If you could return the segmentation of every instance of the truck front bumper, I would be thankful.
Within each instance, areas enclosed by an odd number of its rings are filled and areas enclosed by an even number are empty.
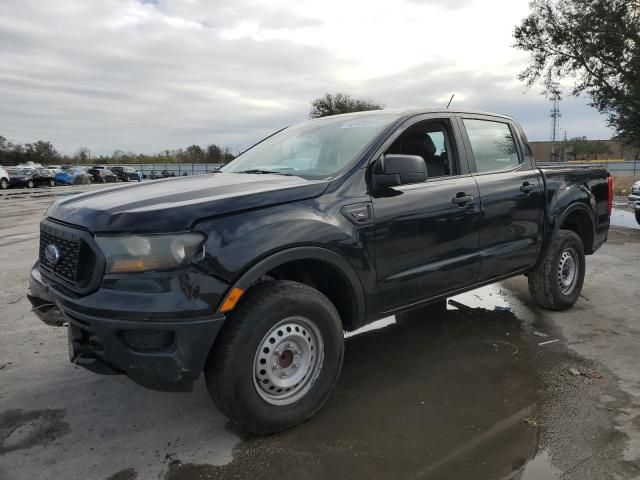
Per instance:
[[[68,325],[69,361],[93,372],[103,374],[125,374],[138,384],[151,389],[167,391],[189,391],[203,369],[215,339],[225,319],[224,314],[218,313],[196,316],[178,316],[171,318],[165,314],[158,319],[150,318],[126,318],[113,312],[88,309],[74,298],[66,296],[42,279],[37,263],[31,271],[29,299],[37,316],[48,325]],[[131,301],[130,291],[124,303],[111,308],[125,310],[127,301]],[[162,295],[182,296],[182,292],[166,292]],[[108,292],[109,298],[113,301],[114,292]],[[99,291],[92,295],[101,295]],[[149,312],[151,318],[154,312]]]

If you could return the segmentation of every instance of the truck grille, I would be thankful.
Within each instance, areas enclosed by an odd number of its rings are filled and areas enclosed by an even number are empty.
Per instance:
[[[58,231],[54,228],[41,226],[40,237],[39,262],[42,273],[60,280],[72,289],[81,290],[86,288],[93,282],[96,271],[96,255],[91,246],[78,235],[70,234],[68,229]],[[47,257],[47,249],[51,246],[55,247],[59,253],[57,261],[50,261]]]

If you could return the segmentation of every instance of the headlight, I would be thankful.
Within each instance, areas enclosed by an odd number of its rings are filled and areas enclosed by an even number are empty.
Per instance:
[[[165,270],[172,270],[184,265],[203,252],[204,234],[193,232],[191,233],[152,235],[130,235],[96,236],[96,241],[106,258],[106,273],[126,273]]]

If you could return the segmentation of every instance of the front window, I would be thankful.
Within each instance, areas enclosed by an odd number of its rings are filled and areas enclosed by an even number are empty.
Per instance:
[[[503,170],[515,167],[521,163],[518,154],[516,144],[508,124],[500,122],[483,120],[468,119],[464,119],[464,123],[471,145],[475,161],[477,172],[481,173],[486,172]]]
[[[353,162],[360,153],[388,126],[401,115],[394,113],[370,113],[329,117],[305,122],[285,129],[251,148],[227,165],[221,168],[222,173],[256,173],[269,172],[315,178],[323,178],[335,176]]]

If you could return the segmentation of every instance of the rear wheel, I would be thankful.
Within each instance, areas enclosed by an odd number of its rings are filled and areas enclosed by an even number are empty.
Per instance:
[[[49,185],[50,187],[54,187],[55,186],[55,182],[54,179],[50,179],[49,181]]]
[[[205,377],[210,394],[221,411],[246,430],[258,434],[270,434],[292,427],[310,417],[321,407],[336,383],[342,364],[344,352],[344,337],[341,321],[333,304],[320,292],[306,285],[289,281],[271,281],[254,287],[246,293],[240,304],[230,316],[213,349],[205,369]]]
[[[638,224],[640,224],[640,212],[635,212],[635,217]]]
[[[27,188],[34,188],[35,184],[34,184],[33,180],[29,180],[26,185]]]
[[[0,181],[0,189],[4,190],[9,188],[9,183],[7,179],[3,178]]]
[[[584,248],[580,237],[572,231],[566,230],[559,230],[555,235],[550,244],[543,260],[536,270],[529,273],[528,280],[530,293],[537,304],[544,308],[552,310],[564,310],[571,307],[578,300],[583,284],[585,272],[585,261]]]

